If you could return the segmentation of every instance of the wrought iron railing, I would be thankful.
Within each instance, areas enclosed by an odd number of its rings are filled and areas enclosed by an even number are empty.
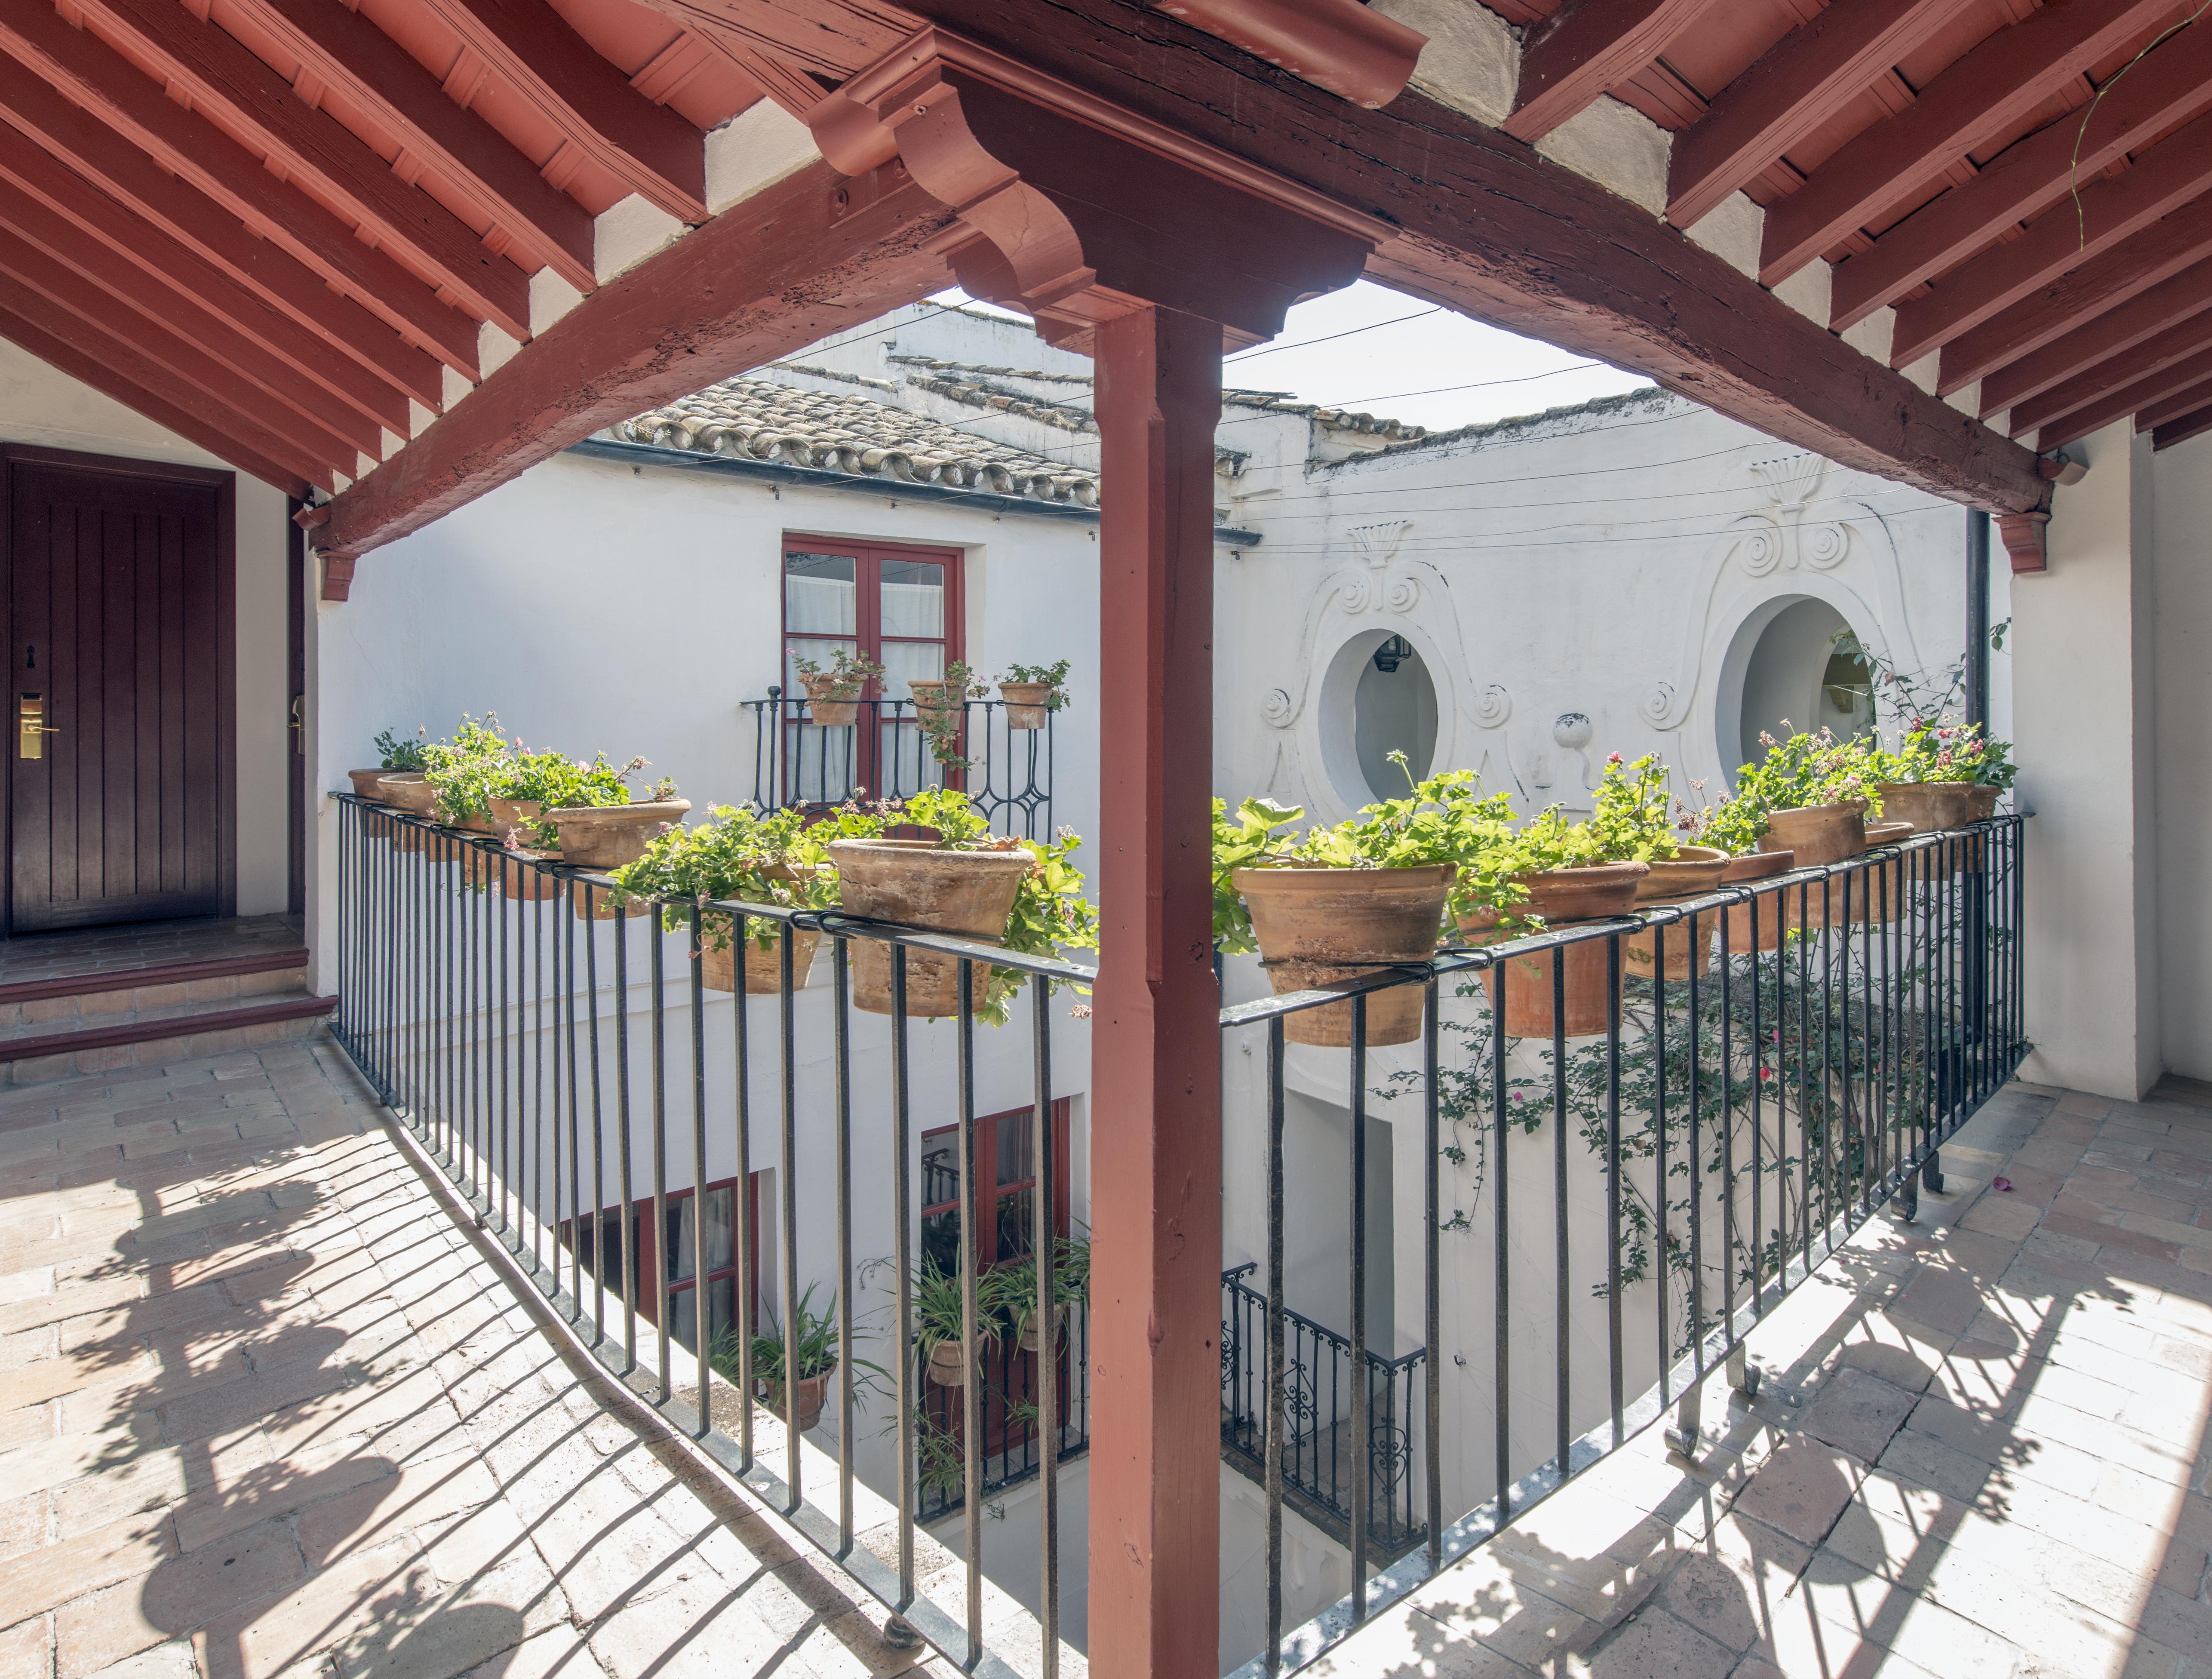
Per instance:
[[[341,793],[336,927],[340,997],[332,1031],[429,1160],[448,1177],[525,1281],[548,1299],[585,1348],[954,1663],[997,1679],[1058,1671],[1058,1466],[1085,1436],[1086,1358],[1034,1359],[1019,1375],[1026,1435],[986,1437],[984,1407],[941,1417],[914,1356],[866,1356],[878,1347],[916,1347],[917,1143],[925,1124],[954,1122],[960,1229],[979,1231],[977,1153],[975,976],[982,963],[1019,976],[1008,1031],[1022,1035],[1035,1173],[1029,1228],[1066,1228],[1054,1151],[1051,982],[1091,982],[1091,970],[846,916],[737,903],[615,904],[606,877],[524,856],[485,835],[453,830]],[[985,1491],[1016,1478],[1036,1481],[1041,1507],[1040,1626],[1017,1636],[1018,1670],[983,1642]],[[809,1279],[834,1290],[836,1365],[821,1402],[835,1467],[806,1466],[806,1384],[757,1381],[754,1335],[781,1324],[782,1367],[800,1369],[799,1340]],[[917,1590],[917,1525],[926,1518],[921,1431],[945,1420],[957,1431],[961,1570],[930,1569],[935,1597]],[[775,1172],[763,1241],[747,1193],[734,1193],[710,1254],[708,1216],[690,1217],[689,1251],[679,1249],[669,1210],[697,1185],[750,1184],[757,1164]],[[773,938],[769,993],[749,996],[741,958],[714,993],[702,952],[702,921],[727,916],[739,952],[754,931]],[[856,1482],[866,1449],[885,1435],[896,1541],[882,1554],[855,1540]],[[972,1242],[958,1243],[959,1358],[969,1385],[985,1381],[989,1349]],[[953,1004],[948,1021],[926,1025],[907,1007],[933,972]],[[1040,1264],[1034,1322],[1058,1322],[1054,1266]],[[726,1308],[702,1281],[720,1269],[724,1232],[734,1274]],[[797,947],[804,937],[822,965],[830,984],[807,989]],[[883,1240],[906,1262],[871,1268],[855,1239]],[[855,1304],[872,1268],[891,1278],[872,1312]],[[872,971],[885,987],[887,1015],[860,1013]],[[801,1063],[801,1011],[828,1050]],[[662,934],[662,912],[676,916],[682,940]],[[688,1343],[678,1301],[692,1298]]]
[[[1258,1455],[1267,1513],[1265,1639],[1245,1678],[1299,1666],[1670,1410],[1675,1444],[1696,1450],[1700,1383],[1716,1371],[1749,1388],[1743,1337],[1861,1225],[1940,1168],[1939,1148],[2024,1058],[2022,818],[2009,816],[1638,913],[1369,971],[1333,987],[1224,1007],[1220,1028],[1265,1054],[1225,1057],[1224,1123],[1255,1138],[1263,1172],[1253,1314],[1234,1326],[1237,1451]],[[1091,970],[838,915],[747,904],[672,905],[693,936],[673,945],[644,921],[606,920],[608,882],[340,794],[337,1037],[583,1344],[957,1664],[1005,1676],[1007,1652],[982,1646],[984,1492],[1015,1445],[1036,1451],[1045,1670],[1058,1651],[1058,1465],[1080,1421],[1085,1359],[1042,1356],[999,1382],[1040,1417],[1030,1439],[987,1436],[991,1404],[956,1408],[964,1596],[946,1603],[915,1591],[925,1375],[915,1357],[888,1358],[896,1557],[856,1545],[855,1230],[888,1230],[896,1281],[881,1346],[915,1348],[915,1147],[930,1104],[957,1120],[961,1228],[979,1231],[972,964],[993,963],[1024,978],[1035,1191],[1030,1229],[1058,1230],[1048,983],[1091,982]],[[1286,1191],[1342,1199],[1341,1253],[1302,1225],[1299,1264],[1345,1267],[1345,1368],[1370,1369],[1368,1255],[1393,1253],[1396,1302],[1419,1302],[1417,1382],[1350,1382],[1342,1439],[1403,1432],[1407,1475],[1307,1476],[1297,1455],[1296,1326],[1286,1299]],[[775,1165],[774,1266],[751,1255],[746,1196],[737,1194],[732,1374],[710,1369],[716,1307],[689,1348],[664,1335],[682,1274],[666,1208],[679,1187],[760,1158]],[[748,1394],[755,1292],[770,1268],[792,1336],[805,1275],[838,1283],[835,1469],[805,1470],[796,1384],[774,1420]],[[1419,1151],[1408,1206],[1370,1198],[1365,1143],[1316,1159],[1286,1148],[1288,1022],[1331,1007],[1350,1015],[1349,1049],[1298,1050],[1300,1101],[1334,1080],[1358,1141],[1380,1103],[1402,1103],[1393,1134]],[[787,936],[770,995],[708,1002],[697,918],[721,912],[747,928],[820,935],[830,982],[804,999]],[[1354,1591],[1338,1604],[1286,1614],[1282,1518],[1310,1484],[1341,1500]],[[904,1007],[912,964],[949,958],[961,968],[957,1019],[922,1028]],[[1405,986],[1420,989],[1418,1035],[1398,1050],[1365,1044],[1370,998]],[[987,1362],[973,1244],[960,1243],[961,1360],[978,1392]],[[862,952],[888,956],[891,1014],[856,1013],[851,977]],[[799,1208],[830,1240],[803,1274],[797,1246]],[[1569,1021],[1569,995],[1596,976],[1595,1021]],[[1052,1266],[1042,1264],[1035,1322],[1057,1323]],[[1378,1244],[1369,1221],[1376,1205],[1413,1228]],[[693,1219],[690,1276],[709,1276],[703,1219]],[[819,1083],[801,1091],[801,1007]],[[856,1190],[854,1153],[893,1165]]]
[[[1289,1506],[1346,1545],[1354,1504],[1352,1480],[1364,1469],[1371,1542],[1386,1560],[1404,1553],[1424,1537],[1413,1469],[1413,1423],[1425,1348],[1394,1359],[1367,1351],[1367,1424],[1364,1442],[1351,1433],[1354,1364],[1349,1338],[1298,1312],[1285,1310],[1283,1495]],[[1223,1274],[1222,1442],[1235,1466],[1265,1484],[1266,1408],[1262,1392],[1268,1297],[1247,1281],[1258,1268],[1249,1262]]]
[[[808,701],[771,686],[767,699],[743,702],[753,726],[755,763],[751,805],[757,812],[792,806],[823,809],[856,797],[893,800],[940,785],[962,788],[999,831],[1042,840],[1053,835],[1054,713],[1044,711],[1042,727],[1014,727],[1014,709],[998,701],[965,701],[951,755],[964,763],[942,762],[911,701],[854,700],[854,721],[828,727],[816,721]]]
[[[1696,1452],[1703,1381],[1717,1371],[1745,1392],[1757,1386],[1742,1341],[1759,1320],[1893,1197],[1912,1216],[1923,1177],[1937,1177],[1941,1145],[2015,1071],[2023,1056],[2021,817],[2009,816],[1637,913],[1370,971],[1331,987],[1224,1007],[1224,1031],[1263,1037],[1264,1056],[1232,1056],[1224,1125],[1262,1142],[1266,1247],[1253,1402],[1267,1512],[1263,1643],[1237,1675],[1250,1679],[1307,1666],[1368,1620],[1670,1410],[1669,1443]],[[1345,1266],[1351,1367],[1370,1358],[1366,1310],[1373,1235],[1396,1254],[1395,1296],[1421,1301],[1419,1390],[1402,1414],[1385,1411],[1382,1385],[1350,1382],[1348,1440],[1402,1428],[1412,1447],[1410,1517],[1386,1474],[1347,1476],[1351,1595],[1288,1613],[1283,1513],[1303,1498],[1300,1324],[1284,1297],[1287,1245],[1298,1240],[1302,1263]],[[1350,1160],[1288,1148],[1287,1023],[1324,1007],[1348,1013],[1347,1049],[1299,1049],[1300,1101],[1334,1078],[1350,1120]],[[1371,1232],[1365,1136],[1382,1103],[1410,1108],[1389,1130],[1419,1150],[1420,1206],[1390,1212],[1419,1223],[1416,1246]],[[1424,993],[1416,1035],[1399,1049],[1367,1046],[1370,1000],[1407,985]],[[1286,1229],[1291,1190],[1306,1208],[1341,1197],[1334,1236]],[[1421,1541],[1394,1563],[1388,1556],[1401,1523]],[[1570,997],[1597,997],[1595,1018],[1573,1019]],[[1419,1281],[1408,1289],[1408,1251],[1420,1254]],[[1441,1371],[1455,1369],[1447,1411]]]

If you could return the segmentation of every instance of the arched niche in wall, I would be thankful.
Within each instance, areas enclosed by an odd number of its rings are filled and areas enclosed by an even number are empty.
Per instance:
[[[1387,757],[1393,749],[1406,753],[1407,769],[1417,781],[1425,777],[1435,762],[1439,707],[1437,684],[1420,648],[1397,630],[1374,629],[1355,632],[1339,646],[1322,677],[1319,721],[1322,761],[1337,799],[1353,807],[1379,800],[1403,796],[1407,789],[1406,776]]]
[[[1736,768],[1763,755],[1758,739],[1763,730],[1780,734],[1784,721],[1796,733],[1829,727],[1840,738],[1865,732],[1874,726],[1863,665],[1853,660],[1839,682],[1834,638],[1847,630],[1868,646],[1881,645],[1863,607],[1846,589],[1776,595],[1756,602],[1736,622],[1720,660],[1711,721],[1718,760],[1731,784]]]

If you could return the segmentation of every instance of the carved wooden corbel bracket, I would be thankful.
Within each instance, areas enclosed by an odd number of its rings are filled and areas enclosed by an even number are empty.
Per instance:
[[[1085,351],[1097,326],[1152,304],[1221,323],[1230,343],[1243,345],[1273,336],[1291,303],[1351,283],[1388,228],[1313,192],[941,30],[924,29],[823,101],[808,119],[819,148],[834,167],[855,175],[897,158],[922,188],[958,213],[960,233],[945,244],[946,260],[969,294],[1030,314],[1048,342]]]
[[[2038,574],[2048,570],[2046,531],[2051,514],[2046,511],[1999,514],[1995,520],[2014,575]]]

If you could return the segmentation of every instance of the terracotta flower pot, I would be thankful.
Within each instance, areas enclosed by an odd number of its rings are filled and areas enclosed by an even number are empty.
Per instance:
[[[1035,1354],[1042,1350],[1042,1341],[1033,1310],[1030,1317],[1024,1323],[1018,1337],[1020,1350]],[[1065,1332],[1068,1312],[1067,1305],[1061,1303],[1055,1305],[1054,1345]]]
[[[1610,983],[1607,940],[1600,936],[1523,957],[1510,957],[1504,964],[1504,1000],[1502,1028],[1507,1036],[1539,1037],[1588,1036],[1606,1031],[1615,993]],[[1638,885],[1649,874],[1649,866],[1639,861],[1550,871],[1520,878],[1530,894],[1516,912],[1541,918],[1549,929],[1587,920],[1628,916],[1633,909]],[[1499,941],[1495,909],[1461,918],[1460,926],[1472,944]],[[1564,968],[1565,1013],[1554,1015],[1554,965]],[[1494,1008],[1500,976],[1490,978]],[[1623,973],[1628,972],[1624,940]]]
[[[1963,823],[1971,824],[1990,820],[1995,816],[2002,789],[1993,787],[1976,784],[1969,787]],[[1979,836],[1972,836],[1954,849],[1954,858],[1959,869],[1978,873],[1984,866],[1984,843]]]
[[[839,682],[828,674],[801,674],[799,679],[807,692],[809,718],[815,726],[824,727],[851,727],[857,723],[860,684],[850,681]]]
[[[1638,882],[1636,900],[1639,906],[1700,897],[1716,891],[1730,858],[1717,847],[1681,846],[1673,859],[1651,862],[1649,873]],[[1684,982],[1709,964],[1717,916],[1705,913],[1665,928],[1665,972],[1657,977]],[[1660,939],[1655,931],[1648,930],[1622,942],[1624,970],[1632,976],[1651,979],[1658,962]]]
[[[781,939],[793,937],[793,982],[794,989],[804,988],[823,935],[816,930],[778,928],[775,940],[765,948],[757,944],[749,927],[744,951],[744,989],[748,995],[778,995],[781,989]],[[708,989],[733,993],[737,989],[737,956],[733,940],[723,944],[720,948],[705,947],[701,953],[702,983]]]
[[[380,803],[385,802],[376,783],[392,772],[380,769],[347,770],[354,794],[358,797]]]
[[[1757,843],[1762,852],[1791,851],[1796,855],[1796,867],[1803,867],[1838,863],[1863,854],[1866,845],[1862,801],[1847,802],[1774,811],[1769,813],[1766,829]]]
[[[576,882],[574,900],[574,914],[577,919],[603,922],[649,917],[656,913],[656,907],[649,902],[633,898],[626,901],[619,909],[615,906],[612,893],[605,887],[588,887],[584,882]],[[590,909],[586,911],[587,893],[590,900]]]
[[[798,1429],[802,1433],[812,1431],[819,1424],[825,1404],[828,1388],[836,1372],[833,1369],[818,1374],[799,1378],[797,1384]],[[787,1400],[783,1385],[780,1381],[764,1380],[759,1384],[767,1407],[780,1419],[786,1414]]]
[[[994,944],[1001,942],[1018,887],[1034,864],[1030,851],[947,851],[925,840],[838,840],[828,849],[840,876],[842,905],[854,916]],[[909,948],[906,959],[906,1004],[909,1016],[945,1017],[958,1012],[958,958]],[[865,1013],[892,1013],[892,946],[864,937],[851,940],[853,1002]],[[971,970],[970,1001],[980,1008],[991,974],[991,964],[977,962]]]
[[[1280,867],[1234,870],[1231,882],[1247,903],[1267,976],[1276,995],[1325,988],[1337,981],[1367,976],[1378,964],[1425,964],[1434,952],[1455,866],[1447,864],[1375,869]],[[1425,988],[1412,983],[1366,994],[1365,1041],[1369,1048],[1409,1043],[1420,1037]],[[1347,1001],[1283,1016],[1285,1039],[1316,1047],[1348,1048],[1352,1043],[1353,1004]]]
[[[1907,881],[1906,859],[1901,855],[1859,871],[1852,882],[1850,922],[1856,925],[1892,924],[1903,912]],[[1866,836],[1869,849],[1897,844],[1912,835],[1916,826],[1910,820],[1884,820],[1867,824]]]
[[[1778,950],[1785,914],[1781,900],[1787,889],[1759,895],[1757,909],[1758,922],[1755,936],[1753,926],[1753,906],[1748,903],[1732,905],[1723,914],[1727,948],[1730,955]],[[1730,859],[1722,873],[1722,885],[1733,885],[1770,879],[1789,872],[1796,866],[1794,854],[1787,850],[1765,851]]]
[[[927,1378],[937,1385],[952,1387],[965,1385],[966,1366],[959,1343],[953,1341],[939,1341],[931,1345],[926,1362]]]
[[[382,802],[423,820],[434,820],[437,791],[421,772],[396,772],[380,777],[377,785]],[[419,851],[424,849],[426,839],[423,830],[404,824],[396,825],[395,842],[402,851]]]
[[[489,801],[494,829],[504,843],[510,843],[518,834],[526,830],[533,833],[539,823],[542,806],[538,800],[520,800],[493,796]]]
[[[1934,833],[1964,825],[1972,784],[1961,782],[1931,782],[1915,783],[1889,783],[1879,787],[1884,818],[1908,821],[1917,833]]]
[[[916,679],[908,680],[908,686],[914,703],[916,718],[927,727],[948,713],[957,715],[961,706],[963,697],[957,691],[948,694],[949,683],[943,679]]]
[[[544,820],[556,829],[564,861],[577,867],[595,870],[617,868],[642,858],[650,843],[666,826],[679,824],[692,806],[684,799],[607,806],[564,807],[542,812]]]
[[[1051,683],[1023,683],[1002,682],[998,685],[1005,705],[1008,728],[1018,731],[1035,731],[1045,728],[1050,713],[1047,703],[1054,688]]]

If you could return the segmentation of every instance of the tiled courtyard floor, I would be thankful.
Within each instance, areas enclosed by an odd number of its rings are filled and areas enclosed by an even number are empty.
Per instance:
[[[786,1543],[750,1504],[678,1447],[656,1442],[601,1407],[609,1389],[567,1364],[398,1151],[367,1088],[327,1041],[11,1091],[0,1097],[0,1679],[309,1679],[375,1676],[592,1679],[890,1675],[913,1668],[836,1571]]]
[[[2185,1679],[2212,1675],[2211,1512],[2205,1432],[2212,1386],[2212,1092],[2169,1082],[2152,1102],[2118,1103],[2016,1084],[2000,1094],[1946,1150],[1947,1195],[1922,1196],[1917,1224],[1879,1219],[1754,1334],[1750,1346],[1766,1377],[1748,1408],[1717,1380],[1705,1390],[1707,1452],[1696,1469],[1670,1455],[1654,1428],[1341,1646],[1318,1670],[1338,1679],[1382,1674],[1512,1679],[1529,1675],[1761,1679]]]

